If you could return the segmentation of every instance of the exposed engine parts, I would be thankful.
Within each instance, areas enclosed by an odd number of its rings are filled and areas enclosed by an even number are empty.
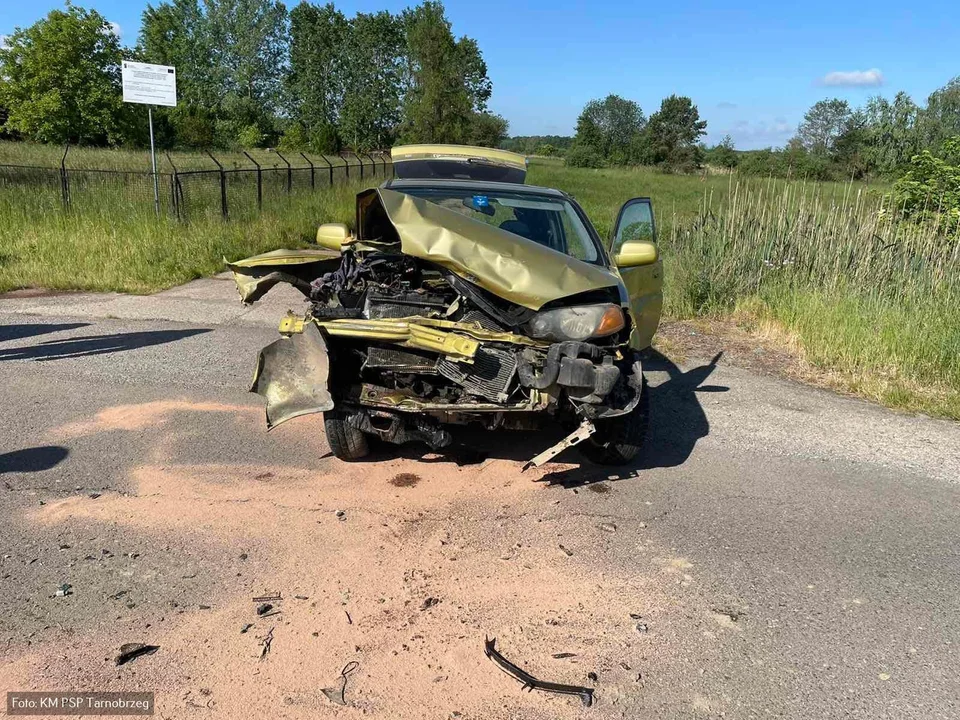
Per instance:
[[[340,266],[310,283],[311,310],[304,322],[314,322],[325,338],[332,361],[329,387],[351,428],[393,444],[420,440],[436,450],[451,444],[450,434],[440,423],[477,421],[489,428],[504,424],[504,415],[512,410],[544,410],[557,417],[579,418],[579,423],[630,412],[639,394],[639,363],[634,363],[621,335],[592,342],[535,340],[523,331],[532,311],[511,305],[441,268],[405,255],[344,250]],[[587,438],[590,432],[573,433],[568,445]],[[547,452],[551,457],[562,449],[559,445]]]

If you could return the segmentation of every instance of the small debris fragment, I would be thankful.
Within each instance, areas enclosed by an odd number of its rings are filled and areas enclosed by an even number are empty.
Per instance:
[[[256,611],[257,615],[262,617],[272,610],[273,610],[274,606],[269,603],[263,603],[257,607]]]
[[[246,552],[242,552],[239,556],[239,559],[243,561],[247,560],[248,559],[248,555]]]
[[[345,511],[341,510],[335,510],[335,515],[338,519],[342,521],[346,519],[346,515]]]
[[[563,659],[567,658],[576,657],[576,653],[564,652],[559,652],[561,653],[556,653],[551,656],[555,659]]]
[[[279,601],[283,599],[280,593],[274,595],[254,597],[252,600],[257,603]]]
[[[324,688],[320,690],[330,701],[337,705],[346,706],[345,693],[348,676],[359,668],[359,663],[355,661],[351,661],[345,665],[340,674],[341,683],[339,688]]]
[[[65,583],[60,585],[56,591],[55,594],[56,597],[65,597],[72,594],[72,585]]]
[[[101,497],[101,493],[93,492],[87,496],[91,499],[96,499],[100,497]]]
[[[264,660],[271,650],[274,628],[271,628],[265,636],[261,638],[259,644],[262,649],[258,660]]]
[[[59,546],[59,550],[62,550],[60,551],[71,549],[71,545],[67,544],[60,544]]]
[[[309,598],[308,596],[300,595],[294,595],[295,599],[300,600],[308,600]]]
[[[247,633],[253,626],[253,624],[251,623],[246,623],[241,629],[240,633],[243,634]]]
[[[422,603],[419,610],[424,611],[435,606],[441,602],[440,598],[431,597],[427,597]]]
[[[563,545],[559,544],[558,546],[561,551],[565,553],[568,557],[573,555],[574,553]]]
[[[210,610],[211,608],[211,606],[203,604],[201,604],[197,607],[201,610]]]
[[[619,664],[621,668],[627,671],[631,671],[631,667],[628,663],[621,661]]]
[[[648,632],[648,626],[646,623],[640,622],[641,623],[637,623],[636,628],[637,631],[642,634]]]
[[[880,673],[879,672],[878,677],[881,681],[885,681],[889,680],[891,676],[889,674],[885,673]]]
[[[348,624],[351,625],[353,624],[352,619],[349,612],[345,610],[345,614],[347,619]]]
[[[610,533],[615,533],[617,530],[617,526],[613,523],[606,522],[598,524],[598,528],[603,531]]]
[[[587,674],[588,679],[593,682],[597,682],[598,680],[598,674],[592,671]]]
[[[159,646],[150,645],[139,643],[129,643],[121,646],[119,653],[115,660],[117,666],[123,665],[139,657],[155,653],[159,648]]]
[[[643,616],[641,614],[637,613],[630,613],[630,618],[636,620],[641,620]]]

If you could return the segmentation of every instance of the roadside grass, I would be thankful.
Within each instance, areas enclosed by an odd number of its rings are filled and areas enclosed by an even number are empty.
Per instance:
[[[960,237],[945,237],[928,227],[895,221],[884,199],[884,188],[872,185],[753,179],[719,175],[693,176],[665,175],[648,168],[586,170],[566,167],[556,161],[535,159],[531,164],[527,182],[564,189],[578,198],[604,238],[609,236],[620,204],[633,196],[649,196],[654,200],[666,270],[665,309],[668,317],[733,319],[749,331],[780,338],[832,386],[895,407],[960,419]],[[143,188],[91,181],[71,184],[72,208],[64,213],[57,193],[24,186],[0,185],[0,291],[23,287],[149,293],[223,270],[222,258],[234,259],[277,248],[309,245],[320,222],[354,222],[354,193],[380,182],[380,178],[349,182],[324,189],[265,194],[263,212],[257,212],[253,185],[231,187],[230,220],[220,219],[217,187],[194,188],[189,223],[154,216],[152,202],[144,202]],[[72,149],[72,167],[143,168],[147,153]],[[57,165],[60,149],[0,142],[0,162],[16,162],[9,156],[16,151],[24,164]],[[209,158],[184,152],[177,165],[210,167]]]

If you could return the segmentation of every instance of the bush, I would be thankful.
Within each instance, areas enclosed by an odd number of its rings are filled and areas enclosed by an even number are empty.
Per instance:
[[[565,164],[572,167],[593,168],[602,168],[605,164],[604,159],[598,150],[590,145],[582,144],[574,144],[568,151],[565,157]]]
[[[946,223],[948,230],[956,229],[960,223],[960,165],[954,165],[944,158],[960,158],[960,135],[944,142],[940,152],[943,157],[936,157],[929,150],[925,150],[912,158],[909,171],[896,182],[894,188],[894,196],[898,205],[906,215],[919,218],[927,218]]]

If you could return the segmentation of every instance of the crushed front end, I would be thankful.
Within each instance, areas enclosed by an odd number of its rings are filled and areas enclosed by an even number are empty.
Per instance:
[[[604,278],[570,296],[562,290],[543,290],[545,276],[555,277],[563,268],[549,268],[534,277],[490,279],[470,268],[469,247],[457,247],[449,254],[467,253],[459,263],[438,261],[437,254],[404,245],[404,228],[384,204],[374,202],[359,223],[368,234],[343,245],[340,254],[287,265],[281,272],[308,298],[309,308],[304,315],[289,315],[280,324],[281,338],[262,353],[253,389],[267,399],[268,425],[311,412],[323,411],[330,448],[343,460],[365,456],[370,436],[390,443],[421,442],[437,450],[451,444],[450,425],[478,423],[487,428],[533,429],[545,421],[559,422],[573,432],[566,442],[534,458],[537,465],[574,443],[588,440],[596,460],[617,461],[609,456],[610,444],[621,439],[623,418],[636,412],[643,395],[642,370],[636,353],[629,347],[630,319],[616,283]],[[272,264],[231,265],[248,285],[276,281],[278,269]],[[445,243],[458,243],[448,225],[443,225]],[[498,282],[511,289],[497,293],[487,289]],[[438,233],[434,221],[420,231]]]

